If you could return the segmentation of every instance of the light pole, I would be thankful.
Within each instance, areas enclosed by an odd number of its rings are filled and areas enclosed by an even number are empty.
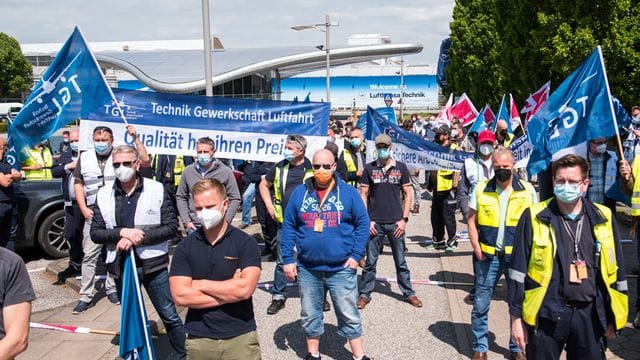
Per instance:
[[[404,95],[404,62],[403,57],[401,57],[400,62],[400,99],[399,114],[400,122],[404,121],[403,120]]]
[[[205,96],[213,96],[212,85],[212,66],[211,43],[210,27],[209,6],[209,0],[202,0],[202,7],[203,29],[204,52],[205,60]]]
[[[321,31],[325,32],[325,42],[326,64],[326,101],[329,102],[331,101],[330,96],[330,26],[339,26],[339,23],[330,23],[330,16],[326,15],[325,19],[325,23],[321,24],[301,25],[292,26],[291,29],[298,31],[312,28]]]

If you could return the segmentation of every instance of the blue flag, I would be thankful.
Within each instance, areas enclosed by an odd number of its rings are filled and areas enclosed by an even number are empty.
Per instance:
[[[616,121],[607,78],[600,47],[598,46],[584,63],[571,74],[564,81],[550,96],[540,109],[531,119],[527,128],[528,137],[534,149],[528,164],[527,170],[533,175],[547,168],[552,159],[553,155],[564,149],[576,146],[593,138],[603,137],[607,138],[616,134]]]
[[[612,98],[615,114],[617,121],[619,129],[628,128],[631,123],[631,117],[622,104],[619,99],[613,96]]]
[[[488,108],[488,105],[485,105],[485,106],[479,113],[476,119],[470,129],[468,133],[472,133],[474,132],[478,134],[484,130],[488,128],[485,118],[486,109]]]
[[[497,115],[495,120],[493,123],[493,129],[491,129],[495,132],[497,125],[498,121],[502,120],[506,122],[507,126],[507,130],[509,134],[512,134],[513,132],[511,127],[510,114],[507,107],[505,99],[505,95],[503,95],[502,101]]]
[[[19,163],[28,157],[27,150],[36,144],[48,138],[57,130],[88,113],[110,101],[113,97],[104,77],[79,28],[75,27],[73,33],[67,40],[30,95],[25,104],[10,126],[13,144],[16,150]]]
[[[133,249],[132,249],[125,255],[125,260],[124,269],[122,277],[122,295],[119,346],[119,356],[125,360],[151,360],[155,359],[155,351],[151,337],[151,333],[143,299],[137,274]]]

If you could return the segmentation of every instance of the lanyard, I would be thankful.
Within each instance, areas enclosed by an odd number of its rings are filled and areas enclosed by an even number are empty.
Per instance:
[[[581,260],[579,253],[579,245],[581,238],[584,219],[584,215],[582,215],[578,221],[576,228],[576,232],[574,233],[569,225],[567,220],[563,217],[561,217],[562,223],[565,229],[569,235],[574,245],[574,260]]]
[[[321,214],[322,212],[322,208],[324,203],[328,197],[331,191],[335,184],[335,180],[333,179],[332,178],[331,182],[327,188],[325,193],[319,204],[318,210],[318,214]]]

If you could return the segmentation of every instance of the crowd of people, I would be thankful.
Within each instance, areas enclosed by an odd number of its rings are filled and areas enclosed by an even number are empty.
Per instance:
[[[509,346],[511,359],[558,359],[564,349],[570,359],[603,358],[607,340],[625,325],[628,314],[627,284],[612,190],[617,190],[631,197],[631,215],[640,218],[640,160],[630,163],[608,148],[607,138],[591,138],[584,154],[571,154],[555,158],[548,170],[538,175],[538,189],[515,169],[515,158],[508,145],[515,139],[501,120],[493,130],[468,135],[460,122],[441,123],[414,115],[401,126],[450,150],[473,151],[460,171],[442,169],[424,172],[424,184],[419,183],[420,170],[394,159],[392,139],[384,133],[374,138],[373,161],[367,164],[363,132],[351,124],[344,126],[332,120],[325,149],[307,154],[307,141],[302,135],[288,135],[282,158],[270,162],[218,160],[214,141],[207,137],[199,138],[194,156],[149,155],[134,126],[126,127],[135,144],[114,146],[113,130],[103,125],[92,130],[93,149],[78,152],[79,130],[66,131],[55,158],[39,144],[20,173],[3,160],[0,164],[0,246],[0,286],[3,310],[0,319],[0,354],[10,347],[15,355],[25,348],[31,302],[35,297],[23,263],[10,252],[15,250],[16,219],[13,184],[23,178],[61,178],[65,207],[65,237],[70,245],[68,267],[58,277],[81,276],[81,290],[73,314],[85,313],[94,305],[96,265],[101,257],[107,266],[106,299],[116,305],[121,301],[124,257],[135,256],[141,280],[168,333],[174,359],[261,359],[252,297],[261,274],[261,261],[275,261],[271,304],[264,311],[273,316],[285,307],[287,281],[297,282],[301,301],[301,323],[307,345],[306,359],[320,359],[319,342],[324,331],[323,312],[334,308],[338,321],[338,335],[348,340],[354,360],[366,360],[361,313],[373,299],[377,263],[385,245],[391,249],[402,299],[415,308],[424,306],[412,287],[410,269],[406,257],[405,231],[411,215],[420,213],[419,199],[424,186],[431,194],[431,250],[454,252],[458,246],[456,211],[460,209],[473,251],[474,288],[470,294],[474,359],[487,359],[489,327],[488,315],[494,290],[500,277],[506,277],[512,337]],[[640,108],[635,107],[625,147],[632,160],[640,133]],[[250,225],[253,206],[265,241],[263,250],[243,229]],[[178,315],[176,305],[189,308],[184,322]],[[239,210],[243,216],[238,228],[230,224]],[[6,141],[0,139],[0,159],[7,151]],[[169,246],[178,246],[169,265]],[[632,324],[640,328],[640,311]],[[239,179],[231,167],[244,170]]]

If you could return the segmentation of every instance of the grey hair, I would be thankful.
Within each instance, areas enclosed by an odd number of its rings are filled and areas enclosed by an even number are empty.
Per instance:
[[[492,161],[499,156],[506,155],[508,155],[512,160],[515,164],[515,157],[513,153],[509,148],[501,146],[497,146],[493,152],[492,155]]]
[[[302,151],[306,151],[307,143],[306,139],[301,135],[290,135],[286,137],[286,142],[291,142],[295,144],[298,148],[298,149]]]
[[[135,156],[136,160],[140,157],[139,156],[137,149],[133,146],[124,144],[125,145],[120,145],[115,148],[113,152],[113,157],[117,154],[132,154]]]
[[[215,143],[210,137],[202,137],[197,140],[197,144],[203,144],[208,145],[211,147],[212,151],[214,151],[216,150]]]

